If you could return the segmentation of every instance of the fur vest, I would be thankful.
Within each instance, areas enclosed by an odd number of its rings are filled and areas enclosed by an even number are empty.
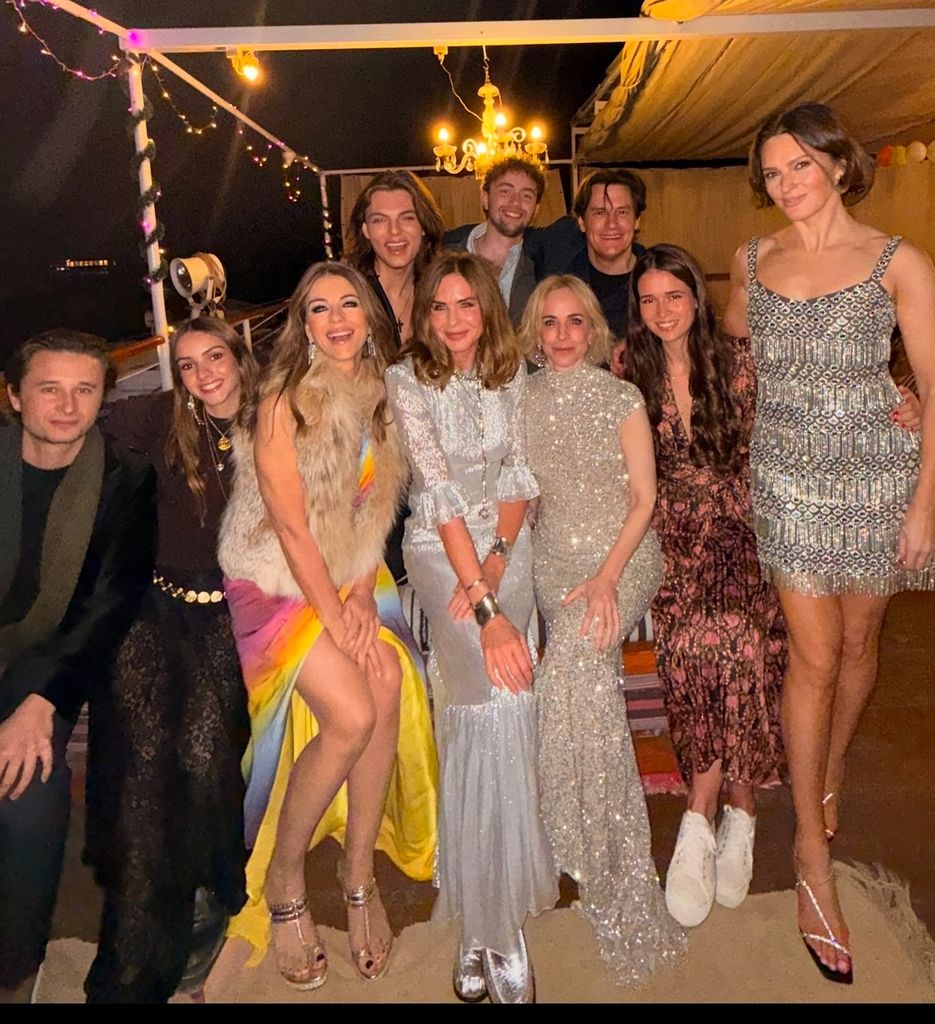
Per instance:
[[[364,430],[370,431],[373,411],[385,393],[382,381],[365,374],[354,382],[322,361],[311,368],[296,392],[297,403],[309,426],[305,433],[296,436],[298,467],[304,486],[306,516],[310,531],[337,587],[347,585],[375,568],[383,558],[385,541],[394,520],[406,474],[406,466],[394,422],[387,425],[384,442],[371,437],[375,467],[374,482],[362,503],[357,502],[361,437]],[[240,431],[235,438],[236,465],[233,491],[221,525],[218,556],[221,568],[228,578],[250,580],[269,596],[302,597],[270,521],[258,485],[252,440]]]

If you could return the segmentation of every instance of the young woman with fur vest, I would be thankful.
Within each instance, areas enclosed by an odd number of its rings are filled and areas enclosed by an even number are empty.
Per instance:
[[[344,842],[345,854],[339,872],[348,909],[349,944],[357,971],[370,980],[384,973],[393,936],[373,879],[373,854],[377,844],[411,877],[429,879],[434,861],[436,764],[421,661],[405,624],[393,580],[381,559],[407,473],[394,425],[387,411],[382,375],[392,334],[387,320],[360,273],[340,264],[318,263],[306,272],[294,292],[269,378],[253,417],[237,437],[235,486],[222,527],[219,555],[248,693],[253,738],[246,756],[246,833],[252,851],[247,870],[248,904],[230,927],[260,954],[269,942],[268,913],[280,973],[293,988],[315,989],[327,979],[327,957],[308,911],[303,863],[309,847],[328,834]]]

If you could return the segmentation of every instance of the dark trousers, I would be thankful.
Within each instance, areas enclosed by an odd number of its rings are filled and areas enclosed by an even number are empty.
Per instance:
[[[62,867],[70,812],[70,771],[65,762],[65,749],[74,724],[55,714],[53,729],[53,768],[49,779],[43,783],[38,770],[24,793],[15,801],[7,797],[0,801],[0,988],[15,989],[40,967],[45,955]]]

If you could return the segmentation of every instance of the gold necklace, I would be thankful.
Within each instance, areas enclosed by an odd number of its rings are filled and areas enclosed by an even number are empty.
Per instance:
[[[217,471],[222,472],[226,465],[225,457],[232,448],[232,441],[225,430],[221,429],[212,417],[205,410],[204,419],[206,437],[208,441],[209,449],[213,447],[220,453],[214,460]],[[209,429],[209,425],[217,435],[216,441],[212,439],[212,435]]]

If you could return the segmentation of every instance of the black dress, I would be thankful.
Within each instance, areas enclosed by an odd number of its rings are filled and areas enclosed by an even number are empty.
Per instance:
[[[101,425],[105,432],[149,456],[158,474],[158,540],[156,573],[165,582],[150,587],[141,611],[118,652],[110,704],[91,725],[88,774],[88,836],[85,856],[106,893],[99,950],[85,986],[90,1001],[158,1002],[167,1000],[178,986],[192,948],[195,890],[207,890],[224,912],[235,914],[245,903],[242,756],[250,735],[246,698],[226,601],[214,599],[223,590],[216,556],[217,534],[231,479],[230,453],[218,452],[215,436],[201,429],[201,463],[206,484],[204,516],[182,473],[168,467],[164,452],[172,411],[171,392],[116,402]],[[97,735],[108,759],[97,756],[93,736]],[[185,601],[187,591],[208,597]]]

